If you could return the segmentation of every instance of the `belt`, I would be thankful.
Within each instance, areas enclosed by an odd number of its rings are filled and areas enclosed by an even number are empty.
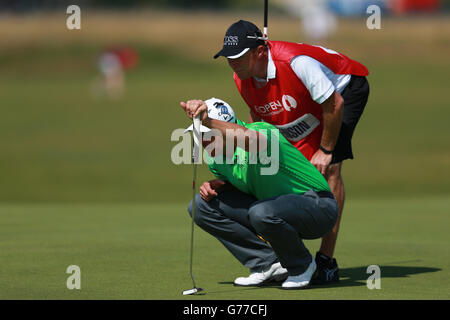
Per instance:
[[[319,191],[315,193],[321,198],[329,198],[334,200],[335,199],[332,193],[328,191]]]

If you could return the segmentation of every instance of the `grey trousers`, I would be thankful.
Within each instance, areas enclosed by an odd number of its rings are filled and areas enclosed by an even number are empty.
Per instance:
[[[231,253],[238,260],[252,272],[259,272],[276,262],[280,262],[283,267],[287,269],[290,275],[298,275],[305,271],[311,262],[312,256],[303,243],[302,239],[313,239],[320,238],[331,230],[336,222],[338,214],[337,202],[333,199],[320,197],[312,190],[302,195],[294,194],[283,195],[259,201],[252,196],[237,190],[223,192],[209,202],[204,201],[198,193],[196,197],[194,222],[201,228],[219,240]],[[187,209],[192,216],[192,200]],[[258,235],[262,236],[270,245],[260,239]]]

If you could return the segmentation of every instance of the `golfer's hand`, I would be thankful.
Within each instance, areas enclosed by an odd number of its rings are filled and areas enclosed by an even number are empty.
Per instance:
[[[199,115],[202,122],[208,118],[208,114],[207,112],[208,108],[206,104],[203,100],[190,100],[186,102],[180,102],[180,105],[186,113],[187,116],[191,119]]]
[[[218,192],[221,187],[225,185],[225,182],[221,180],[217,179],[216,180],[212,180],[207,182],[204,182],[200,187],[199,191],[202,199],[208,202],[218,195]]]
[[[332,158],[332,154],[325,154],[322,150],[318,149],[311,159],[311,163],[315,166],[322,175],[325,175],[328,167],[331,162]]]

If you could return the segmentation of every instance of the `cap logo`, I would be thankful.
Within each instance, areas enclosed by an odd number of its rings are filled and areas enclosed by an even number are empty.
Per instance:
[[[221,102],[215,102],[214,105],[216,109],[220,109],[220,112],[219,110],[218,115],[223,117],[224,120],[228,122],[233,118],[229,113],[229,111],[227,107]]]
[[[238,42],[239,40],[238,36],[225,36],[224,41],[224,46],[238,46]]]

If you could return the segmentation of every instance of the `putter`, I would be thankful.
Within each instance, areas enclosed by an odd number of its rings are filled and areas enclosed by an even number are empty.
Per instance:
[[[268,0],[265,0],[264,3],[264,22],[263,37],[268,38]]]
[[[200,136],[200,129],[201,121],[199,116],[193,118],[193,150],[192,154],[193,172],[193,185],[192,183],[193,191],[192,207],[191,224],[191,230],[190,253],[190,274],[192,281],[193,285],[193,289],[183,291],[183,295],[190,295],[195,294],[203,290],[202,288],[197,288],[194,277],[193,272],[193,268],[194,232],[194,227],[195,205],[196,187],[197,165],[199,156]]]
[[[268,37],[268,0],[265,0],[264,3],[264,22],[263,20],[264,25],[263,32],[263,37],[253,36],[248,35],[247,38],[257,39],[260,40],[264,40],[267,45]]]

